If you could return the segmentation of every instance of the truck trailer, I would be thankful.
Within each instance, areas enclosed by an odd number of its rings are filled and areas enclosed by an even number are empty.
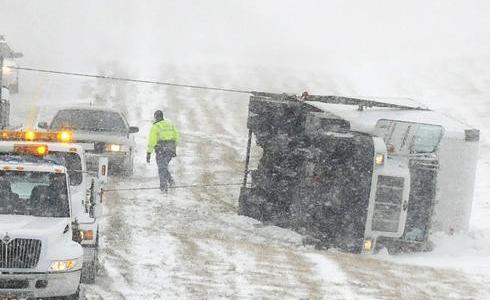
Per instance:
[[[338,248],[346,251],[370,253],[385,246],[390,252],[411,251],[426,251],[432,249],[431,236],[435,231],[450,234],[468,229],[472,203],[479,141],[479,131],[459,121],[404,99],[391,99],[386,102],[370,99],[330,96],[315,96],[304,93],[301,97],[283,94],[255,93],[250,99],[248,120],[249,138],[244,181],[239,200],[239,213],[272,224],[293,229],[314,239],[319,245]],[[255,170],[248,170],[253,136],[263,153]]]

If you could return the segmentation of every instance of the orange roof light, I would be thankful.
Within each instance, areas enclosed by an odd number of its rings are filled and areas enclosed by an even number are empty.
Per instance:
[[[29,141],[31,141],[35,140],[36,136],[35,132],[31,131],[26,131],[25,134],[25,139]]]
[[[26,141],[49,142],[57,142],[68,143],[73,141],[73,132],[68,130],[57,131],[47,132],[26,130],[28,131],[16,131],[4,130],[0,132],[0,140],[7,141]]]
[[[64,130],[58,133],[57,136],[58,141],[60,141],[64,143],[67,143],[72,141],[73,136],[72,132]]]

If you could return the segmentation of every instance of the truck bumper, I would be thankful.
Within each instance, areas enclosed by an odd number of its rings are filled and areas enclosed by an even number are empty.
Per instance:
[[[28,273],[0,274],[0,298],[4,297],[8,298],[12,297],[21,298],[30,298],[68,296],[76,293],[78,289],[80,281],[81,270],[76,270],[76,271],[57,273]]]

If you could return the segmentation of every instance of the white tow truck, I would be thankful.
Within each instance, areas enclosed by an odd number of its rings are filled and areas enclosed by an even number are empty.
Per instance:
[[[56,297],[63,299],[79,299],[80,278],[83,261],[83,251],[81,245],[73,240],[73,233],[78,231],[73,213],[68,171],[57,159],[47,159],[43,157],[48,151],[47,145],[38,144],[36,145],[16,145],[14,151],[0,156],[0,299],[22,299]]]
[[[98,266],[99,236],[99,230],[98,221],[102,213],[102,187],[107,179],[107,159],[100,157],[100,165],[99,172],[90,172],[87,170],[84,150],[81,145],[70,143],[73,134],[69,131],[53,132],[16,131],[12,132],[5,131],[0,136],[0,153],[11,153],[18,146],[30,147],[40,143],[47,146],[49,150],[45,157],[47,159],[57,159],[66,168],[69,176],[69,184],[71,195],[72,209],[72,213],[78,227],[78,240],[83,248],[84,254],[82,274],[82,283],[94,283],[96,278]]]

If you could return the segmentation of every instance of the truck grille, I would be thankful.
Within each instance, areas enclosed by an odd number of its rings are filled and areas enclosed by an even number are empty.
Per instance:
[[[17,238],[9,241],[0,240],[0,268],[13,268],[26,269],[35,267],[38,263],[40,257],[41,249],[41,240],[27,239]]]
[[[86,152],[91,153],[96,153],[96,154],[105,152],[105,143],[103,142],[99,142],[84,140],[78,140],[75,142],[82,143],[92,144],[94,145],[94,149],[92,150],[86,150]]]
[[[372,230],[386,232],[397,232],[399,224],[402,209],[404,178],[400,177],[384,176],[378,176],[374,212],[372,224]]]

